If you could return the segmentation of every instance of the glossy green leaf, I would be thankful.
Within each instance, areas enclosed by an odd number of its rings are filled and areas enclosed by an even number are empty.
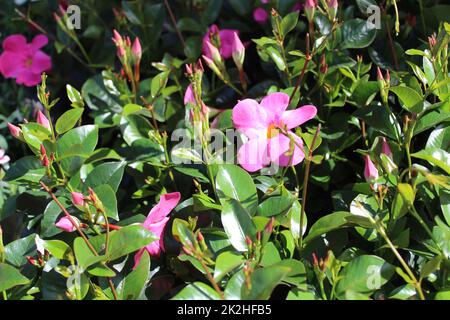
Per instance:
[[[73,128],[81,117],[83,113],[84,110],[81,108],[76,108],[67,111],[57,120],[55,128],[58,134],[62,134],[68,131]]]

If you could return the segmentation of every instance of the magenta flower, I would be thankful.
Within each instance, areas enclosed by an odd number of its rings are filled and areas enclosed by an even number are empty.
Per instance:
[[[268,20],[269,16],[267,12],[262,8],[256,8],[253,13],[253,17],[256,22],[260,24],[264,24]]]
[[[48,43],[48,38],[44,35],[39,35],[35,36],[31,43],[27,43],[26,39],[23,35],[18,34],[8,36],[3,42],[3,52],[0,56],[0,73],[6,78],[15,78],[17,84],[23,84],[26,86],[35,86],[41,82],[41,75],[43,72],[51,69],[51,58],[40,49]]]
[[[212,54],[208,46],[207,41],[211,42],[212,38],[216,34],[218,34],[220,41],[220,48],[218,48],[221,56],[225,59],[231,58],[233,53],[232,49],[234,38],[234,32],[239,34],[239,30],[229,29],[224,29],[220,30],[216,25],[211,25],[208,31],[203,39],[203,45],[202,49],[203,55],[212,60]]]
[[[147,250],[150,255],[158,257],[160,255],[161,251],[165,251],[163,239],[163,235],[166,225],[169,220],[168,216],[172,210],[176,207],[179,202],[181,198],[181,194],[178,192],[171,193],[162,195],[159,202],[156,206],[152,208],[143,225],[147,229],[153,233],[157,237],[159,237],[159,240],[154,241],[145,247],[139,250],[136,254],[134,258],[135,262],[134,269],[139,263],[141,258],[144,251]]]
[[[84,195],[82,193],[76,192],[71,192],[72,202],[75,206],[84,206]]]
[[[2,165],[6,164],[10,161],[10,157],[6,155],[5,154],[5,150],[0,148],[0,165]]]
[[[265,97],[260,103],[251,99],[247,99],[240,101],[233,109],[232,119],[235,127],[250,139],[238,150],[238,162],[245,169],[250,172],[255,172],[267,166],[272,162],[282,167],[299,164],[303,159],[304,155],[302,150],[303,146],[303,142],[301,138],[294,134],[291,129],[295,128],[315,117],[317,110],[315,106],[310,105],[306,105],[298,109],[286,111],[289,104],[289,95],[282,93],[272,93]],[[291,137],[296,142],[291,144]]]
[[[366,155],[365,158],[365,164],[364,175],[367,182],[371,183],[379,177],[378,171],[374,164],[371,160],[369,155]]]
[[[72,232],[76,230],[76,228],[68,217],[65,216],[55,223],[55,226],[60,229],[67,232]],[[72,216],[72,218],[76,223],[80,223],[79,222],[76,218]]]
[[[37,114],[37,115],[36,119],[37,123],[46,128],[49,130],[51,130],[50,124],[49,121],[45,115],[39,110]]]

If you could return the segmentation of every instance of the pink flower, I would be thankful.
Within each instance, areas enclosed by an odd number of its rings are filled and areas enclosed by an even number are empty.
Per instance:
[[[365,158],[365,164],[364,175],[367,182],[371,183],[379,177],[377,168],[376,168],[374,164],[371,160],[369,155],[366,155]]]
[[[257,171],[267,166],[272,162],[280,166],[286,166],[295,165],[301,162],[304,157],[302,150],[303,146],[303,142],[300,137],[294,134],[291,129],[295,128],[315,117],[317,110],[315,106],[310,105],[306,105],[298,109],[286,111],[289,104],[289,95],[282,93],[272,93],[267,96],[259,103],[251,99],[247,99],[240,101],[233,109],[232,119],[235,127],[250,139],[238,150],[238,161],[243,168],[250,172]],[[296,141],[293,145],[291,142],[291,138]],[[293,153],[289,154],[292,148],[293,146]],[[280,132],[282,128],[285,133]]]
[[[65,216],[55,223],[55,226],[60,229],[67,232],[72,232],[76,230],[76,228],[72,223],[68,217]],[[72,216],[72,219],[77,223],[79,223],[77,219],[76,218]]]
[[[253,17],[256,22],[262,24],[266,23],[266,20],[267,22],[269,16],[267,12],[262,8],[256,8],[253,13]]]
[[[51,58],[40,49],[48,43],[48,38],[44,35],[39,35],[35,36],[31,43],[27,43],[26,39],[23,35],[18,34],[8,36],[3,42],[3,52],[0,56],[0,73],[6,78],[15,78],[17,84],[23,84],[26,86],[35,86],[41,82],[41,75],[43,72],[51,69]]]
[[[49,121],[45,115],[39,110],[37,114],[37,118],[36,119],[37,123],[41,125],[49,130],[51,130],[50,124]]]
[[[381,152],[387,156],[392,159],[393,154],[392,153],[391,149],[385,137],[383,137],[382,140],[382,148]]]
[[[208,31],[203,39],[203,47],[202,49],[203,55],[211,59],[213,58],[212,54],[207,44],[208,40],[210,43],[215,34],[218,34],[220,41],[220,48],[218,48],[221,56],[225,59],[228,59],[232,57],[232,47],[234,39],[234,33],[239,33],[239,30],[229,29],[225,29],[219,30],[216,25],[211,25]]]
[[[71,192],[72,202],[75,206],[84,206],[84,195],[82,193],[76,192]]]
[[[3,165],[9,162],[10,161],[10,157],[6,155],[5,154],[5,150],[0,148],[0,165]]]
[[[318,1],[316,0],[306,0],[305,3],[305,8],[313,8],[317,7],[318,3]]]
[[[266,4],[270,2],[270,0],[261,0],[261,3]]]
[[[171,193],[162,195],[159,202],[156,206],[152,208],[143,225],[147,229],[153,233],[157,237],[159,237],[159,240],[154,241],[145,247],[139,250],[136,254],[134,259],[135,263],[134,268],[138,265],[143,253],[146,249],[150,255],[158,257],[160,255],[161,251],[165,251],[164,247],[163,236],[164,230],[166,225],[169,220],[168,216],[172,210],[176,207],[179,202],[181,198],[181,194],[178,192]]]
[[[7,124],[7,125],[11,135],[16,138],[20,138],[22,134],[22,130],[17,126],[14,125],[10,123]]]

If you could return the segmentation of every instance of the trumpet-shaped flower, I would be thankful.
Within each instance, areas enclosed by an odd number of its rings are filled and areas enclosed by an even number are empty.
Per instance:
[[[158,257],[160,255],[161,251],[165,251],[163,239],[163,235],[166,225],[169,220],[168,216],[172,210],[176,207],[179,202],[181,198],[181,194],[178,192],[174,192],[176,193],[171,193],[162,195],[159,202],[156,206],[152,208],[143,225],[147,229],[153,233],[159,240],[154,241],[137,252],[134,259],[135,261],[135,267],[139,264],[141,257],[146,249],[150,255]]]
[[[365,158],[365,163],[364,176],[367,182],[371,183],[379,177],[378,171],[371,159],[369,155],[366,155]]]
[[[3,42],[3,52],[0,56],[0,73],[6,78],[15,78],[17,84],[22,84],[29,87],[37,85],[41,82],[41,73],[42,73],[51,69],[51,58],[40,49],[48,43],[48,38],[44,35],[39,35],[35,36],[31,43],[27,43],[26,38],[21,34],[7,36]]]
[[[251,99],[246,99],[241,101],[234,107],[232,117],[235,127],[250,139],[238,150],[238,162],[245,169],[250,172],[255,172],[267,166],[272,162],[283,167],[299,164],[304,158],[303,147],[303,142],[301,138],[294,134],[291,130],[297,127],[315,117],[317,110],[315,106],[307,105],[294,110],[286,110],[289,104],[289,95],[282,93],[272,93],[265,97],[260,103]]]

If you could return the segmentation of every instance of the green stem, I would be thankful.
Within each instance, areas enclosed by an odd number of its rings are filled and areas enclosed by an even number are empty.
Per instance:
[[[2,292],[4,301],[7,301],[8,300],[7,296],[6,291],[4,291]]]

